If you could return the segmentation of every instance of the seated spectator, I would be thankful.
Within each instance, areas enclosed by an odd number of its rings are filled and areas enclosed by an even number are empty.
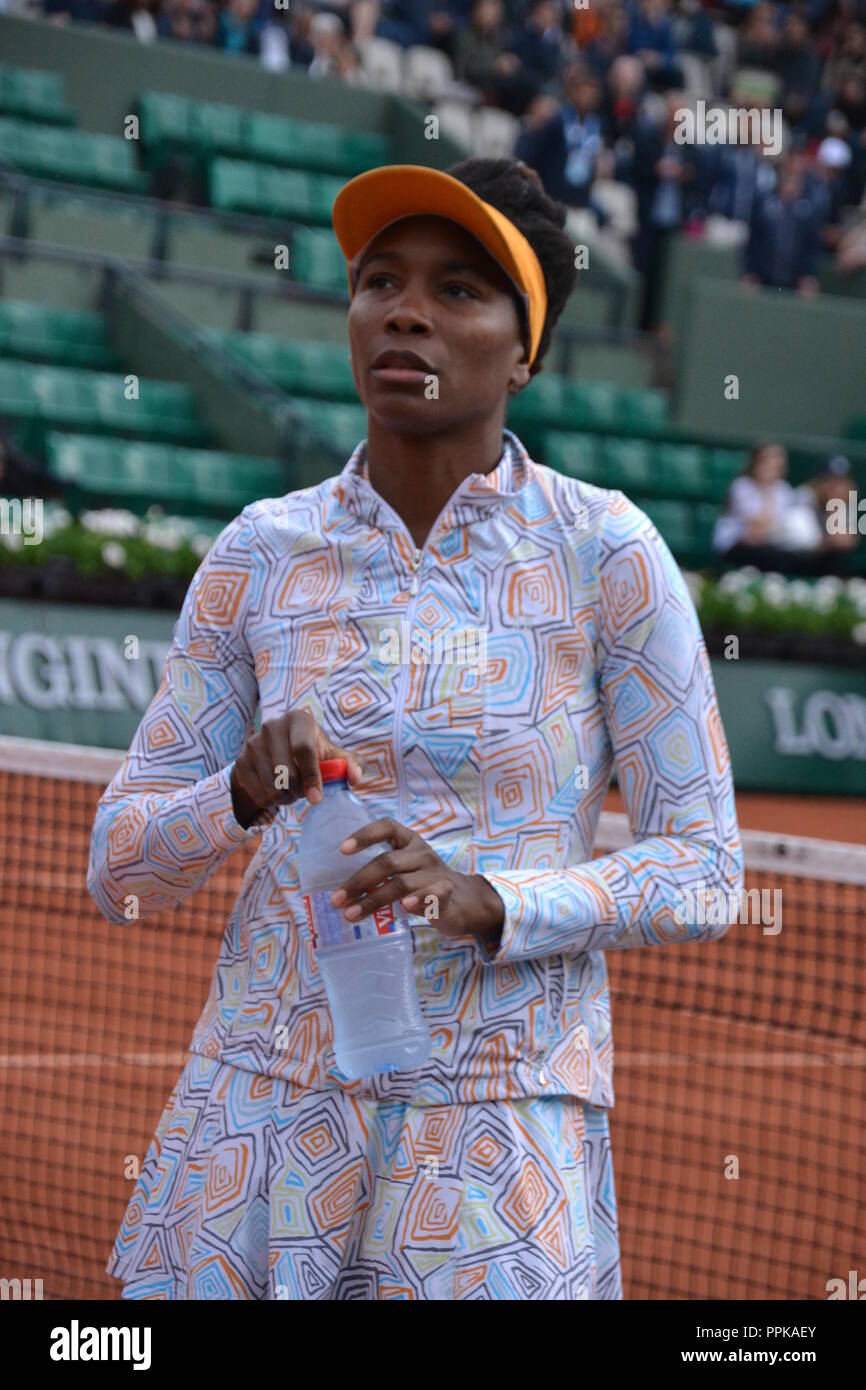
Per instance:
[[[600,82],[583,63],[573,62],[565,68],[562,79],[566,99],[551,116],[548,106],[541,107],[541,117],[537,122],[533,110],[516,142],[515,156],[537,171],[547,194],[570,207],[591,208],[603,223],[607,216],[592,204],[591,195],[592,184],[597,172],[610,172],[610,154],[606,164],[603,120],[601,114],[602,90]]]
[[[523,115],[538,90],[539,84],[532,74],[526,71],[517,53],[505,51],[508,36],[504,24],[504,8],[502,0],[475,0],[470,15],[470,24],[458,32],[455,43],[454,60],[457,79],[478,88],[489,104],[499,106],[517,116]]]
[[[767,148],[761,145],[735,145],[708,147],[713,159],[712,179],[707,199],[707,209],[710,214],[748,224],[756,201],[775,189],[777,178],[775,158],[767,154]]]
[[[745,247],[743,285],[749,288],[760,286],[794,290],[802,296],[815,295],[819,289],[816,271],[820,242],[821,206],[809,193],[799,158],[789,155],[780,170],[776,189],[755,200],[750,221],[749,238]]]
[[[822,546],[822,532],[812,501],[806,501],[786,480],[788,464],[787,452],[783,446],[764,441],[752,449],[745,469],[731,484],[723,510],[716,523],[713,536],[713,549],[729,564],[751,564],[764,569],[797,568],[811,572],[819,567],[814,564],[814,555]]]
[[[600,79],[604,80],[613,63],[620,57],[627,54],[628,42],[628,17],[621,5],[608,1],[601,13],[598,24],[592,31],[587,30],[587,37],[575,35],[580,52],[580,56]],[[586,11],[574,11],[578,16]]]
[[[215,7],[206,0],[166,0],[166,4],[157,22],[160,36],[178,41],[194,42],[201,44],[214,44],[217,30],[217,15]]]
[[[649,84],[660,91],[683,83],[682,73],[676,62],[676,46],[673,27],[669,15],[669,0],[638,0],[627,7],[628,35],[627,51],[640,59],[644,66]]]
[[[809,494],[813,502],[822,532],[822,551],[834,556],[844,555],[858,546],[859,534],[847,525],[839,526],[833,524],[833,515],[839,509],[832,504],[841,502],[843,515],[848,518],[849,494],[857,491],[857,485],[848,459],[840,454],[829,459],[824,472],[809,480],[802,491]]]
[[[813,46],[807,20],[799,11],[792,9],[788,14],[785,22],[782,41],[779,47],[777,70],[782,81],[782,107],[786,121],[793,127],[802,126],[820,86],[821,60]]]
[[[354,84],[360,79],[360,60],[357,51],[348,39],[341,18],[336,14],[324,10],[312,16],[309,32],[313,55],[307,70],[309,77],[330,77]]]
[[[352,34],[356,43],[363,43],[370,32],[404,46],[423,45],[441,48],[453,58],[455,51],[455,38],[458,30],[466,24],[468,13],[468,0],[382,0],[380,17],[379,0],[357,0],[352,9]]]
[[[216,43],[219,48],[229,52],[236,52],[259,55],[259,36],[262,25],[258,17],[259,0],[229,0],[219,14]]]
[[[159,0],[115,0],[105,15],[105,22],[111,26],[131,31],[140,43],[153,43],[158,37],[156,17],[159,11]]]
[[[520,59],[524,72],[537,91],[551,86],[557,78],[562,64],[562,50],[563,32],[560,20],[560,9],[557,0],[530,0],[528,11],[523,21],[513,28],[507,48]]]
[[[822,84],[828,92],[835,93],[851,78],[866,84],[866,24],[858,21],[847,24],[841,43],[836,51],[830,54],[824,68]]]
[[[781,37],[772,5],[767,3],[758,3],[752,9],[738,33],[737,40],[737,65],[741,68],[755,68],[778,73],[779,54]]]

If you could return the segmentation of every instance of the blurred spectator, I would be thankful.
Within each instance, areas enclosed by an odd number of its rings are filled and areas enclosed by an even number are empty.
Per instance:
[[[141,43],[152,43],[159,37],[156,17],[159,11],[159,0],[117,0],[110,7],[105,17],[105,22],[116,27],[130,30]]]
[[[220,11],[217,28],[217,47],[232,52],[238,52],[259,55],[259,37],[262,24],[258,16],[259,0],[227,0],[226,6]]]
[[[776,189],[756,199],[751,216],[749,238],[745,250],[743,284],[748,287],[763,286],[795,290],[802,295],[814,295],[819,289],[816,274],[821,208],[814,196],[810,197],[799,159],[789,155],[780,170]]]
[[[358,53],[346,36],[344,27],[339,16],[331,12],[321,11],[313,16],[310,22],[309,33],[313,55],[307,71],[310,77],[331,77],[350,83],[358,82],[360,74],[360,63]]]
[[[784,27],[783,40],[780,46],[777,70],[782,80],[784,118],[793,126],[797,126],[802,122],[820,85],[821,61],[813,46],[807,21],[799,11],[792,9],[788,14]]]
[[[562,79],[566,100],[551,114],[549,105],[535,104],[515,145],[515,155],[537,171],[548,194],[571,207],[591,207],[602,223],[607,220],[603,211],[592,204],[591,190],[604,150],[603,120],[601,115],[602,87],[595,75],[581,62],[573,62],[566,67]],[[607,166],[605,172],[610,171],[610,155]]]
[[[418,44],[444,48],[454,57],[454,38],[459,28],[464,28],[467,22],[468,10],[467,0],[382,0],[381,17],[375,18],[375,34],[406,47]],[[379,11],[378,0],[362,0],[363,7],[356,15],[357,5],[353,7],[353,33],[356,42],[363,42],[374,21],[370,10]]]
[[[713,549],[729,564],[752,564],[765,569],[798,568],[810,571],[817,569],[813,558],[822,545],[822,531],[812,500],[807,500],[787,482],[788,457],[784,446],[764,441],[752,449],[745,469],[732,483],[722,512],[716,523],[713,536]]]
[[[158,21],[159,36],[181,41],[208,44],[215,42],[217,27],[217,15],[215,7],[206,0],[165,0],[164,7]]]
[[[508,47],[520,59],[523,71],[536,90],[549,86],[558,75],[562,64],[562,46],[563,32],[560,20],[560,8],[557,0],[530,0],[528,11],[523,21],[513,28]]]
[[[809,480],[802,491],[811,497],[818,518],[822,535],[822,550],[833,555],[843,555],[857,547],[859,539],[858,533],[847,526],[839,527],[829,524],[834,510],[831,504],[841,502],[844,514],[847,520],[850,493],[857,491],[856,481],[852,473],[849,460],[840,454],[829,459],[824,472]]]
[[[685,93],[670,90],[662,100],[658,114],[642,116],[636,127],[633,177],[637,196],[639,229],[633,245],[634,263],[644,278],[644,291],[640,325],[646,329],[656,326],[656,305],[667,240],[683,225],[690,211],[697,169],[694,148],[677,142],[673,135],[679,124],[678,114],[686,102]]]
[[[661,89],[682,84],[682,73],[676,63],[676,46],[673,28],[669,15],[669,0],[638,0],[627,7],[628,25],[628,52],[636,55],[644,65],[651,86]]]
[[[775,159],[767,153],[767,148],[762,143],[756,146],[735,144],[710,147],[710,156],[713,164],[711,184],[707,199],[707,209],[710,214],[749,224],[755,201],[775,189],[777,177]]]
[[[518,116],[523,114],[538,91],[539,83],[525,68],[517,53],[506,51],[508,36],[504,26],[504,8],[502,0],[476,0],[471,9],[469,26],[458,33],[454,53],[456,77],[478,88],[486,100]]]
[[[780,36],[772,5],[765,3],[759,3],[751,10],[737,36],[737,61],[739,67],[757,68],[772,72],[777,72],[780,46]]]

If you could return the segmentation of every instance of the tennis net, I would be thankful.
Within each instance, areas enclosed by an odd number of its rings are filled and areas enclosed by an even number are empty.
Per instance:
[[[608,952],[615,1052],[612,1145],[626,1299],[827,1298],[830,1279],[847,1280],[863,1261],[866,1082],[866,847],[743,831],[750,910],[717,942]],[[0,937],[5,965],[0,992],[0,1081],[3,1121],[0,1143],[0,1279],[41,1280],[44,1298],[118,1298],[121,1285],[103,1272],[133,1181],[185,1058],[191,1031],[204,1003],[227,917],[257,842],[240,847],[193,898],[155,919],[119,927],[101,918],[84,884],[96,800],[122,758],[115,752],[0,737],[0,803],[4,807],[0,870]],[[604,813],[595,854],[631,843],[626,817]],[[782,930],[766,923],[780,902]],[[754,890],[767,896],[757,922]]]

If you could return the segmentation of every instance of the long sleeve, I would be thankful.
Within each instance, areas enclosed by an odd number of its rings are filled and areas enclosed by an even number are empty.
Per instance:
[[[558,953],[618,948],[721,937],[727,929],[730,915],[687,910],[693,895],[716,889],[739,896],[743,880],[742,855],[727,745],[720,720],[710,665],[690,594],[670,551],[644,513],[618,493],[613,493],[600,538],[598,581],[598,687],[634,844],[624,850],[560,870],[497,872],[484,875],[503,899],[506,917],[496,953],[482,946],[482,957],[489,965]],[[709,919],[703,925],[689,924],[688,917]]]
[[[244,638],[244,621],[255,576],[253,526],[244,510],[218,537],[193,578],[175,628],[160,687],[140,723],[124,761],[99,801],[92,832],[87,879],[88,890],[107,920],[121,923],[177,904],[206,881],[231,850],[275,819],[273,808],[244,830],[233,814],[230,785],[231,768],[252,730],[258,695],[253,658]]]

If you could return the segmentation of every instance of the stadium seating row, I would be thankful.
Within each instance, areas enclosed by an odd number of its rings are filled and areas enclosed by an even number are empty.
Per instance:
[[[390,142],[383,134],[347,130],[339,126],[266,114],[222,103],[198,101],[179,95],[145,91],[139,98],[140,138],[148,166],[155,167],[179,153],[194,153],[205,159],[217,154],[291,168],[341,175],[342,179],[391,161]]]
[[[0,115],[35,120],[46,124],[71,125],[75,123],[75,112],[66,101],[64,80],[60,74],[41,70],[16,67],[0,64]]]

